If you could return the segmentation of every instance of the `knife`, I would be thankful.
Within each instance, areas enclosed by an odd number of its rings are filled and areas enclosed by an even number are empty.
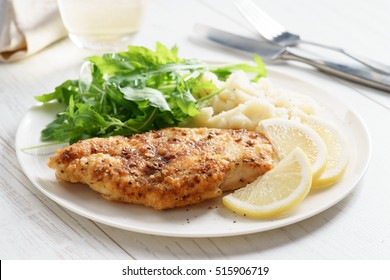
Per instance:
[[[280,60],[289,60],[298,61],[313,66],[319,70],[347,80],[351,81],[385,91],[390,92],[390,75],[373,71],[364,66],[362,67],[334,62],[326,59],[313,58],[302,52],[299,52],[291,47],[285,47],[270,43],[265,41],[261,41],[238,35],[224,31],[208,26],[201,24],[195,24],[194,29],[196,34],[201,37],[222,45],[248,52],[258,54],[261,58],[275,61]]]

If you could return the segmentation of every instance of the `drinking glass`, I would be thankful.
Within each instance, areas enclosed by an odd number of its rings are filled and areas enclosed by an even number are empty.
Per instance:
[[[87,49],[96,50],[117,50],[129,44],[135,32],[139,30],[141,24],[144,7],[144,0],[57,0],[62,20],[70,38],[77,46]]]

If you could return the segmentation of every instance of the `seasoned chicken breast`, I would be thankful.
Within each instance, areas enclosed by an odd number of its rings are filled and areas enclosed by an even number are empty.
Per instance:
[[[201,128],[167,128],[161,130],[148,132],[130,137],[115,136],[108,138],[95,138],[82,141],[56,151],[56,155],[50,159],[48,166],[56,170],[56,177],[61,180],[69,182],[86,184],[105,198],[109,200],[140,204],[158,209],[164,209],[184,206],[198,203],[202,201],[220,196],[222,191],[240,188],[253,181],[259,176],[273,168],[273,150],[269,141],[261,134],[244,130]]]

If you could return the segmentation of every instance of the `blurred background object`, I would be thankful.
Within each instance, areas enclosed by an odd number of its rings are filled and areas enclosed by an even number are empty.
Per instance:
[[[144,4],[144,0],[58,0],[58,4],[63,22],[69,34],[70,39],[78,46],[87,49],[96,50],[113,51],[121,49],[131,43],[132,35],[139,30],[142,19]]]
[[[59,15],[58,8],[56,0],[0,0],[0,61],[6,62],[24,58],[44,48],[54,42],[66,36],[66,31]]]

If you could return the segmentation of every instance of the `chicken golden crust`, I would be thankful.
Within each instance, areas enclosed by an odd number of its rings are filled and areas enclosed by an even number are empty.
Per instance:
[[[115,136],[108,138],[94,138],[82,141],[56,151],[56,155],[50,159],[48,165],[56,171],[56,177],[61,180],[69,182],[86,184],[109,200],[140,204],[158,209],[176,208],[198,203],[202,201],[220,196],[222,191],[240,188],[253,181],[259,176],[273,168],[273,149],[268,140],[261,134],[244,130],[201,128],[167,128],[160,130],[138,134],[131,137]]]

